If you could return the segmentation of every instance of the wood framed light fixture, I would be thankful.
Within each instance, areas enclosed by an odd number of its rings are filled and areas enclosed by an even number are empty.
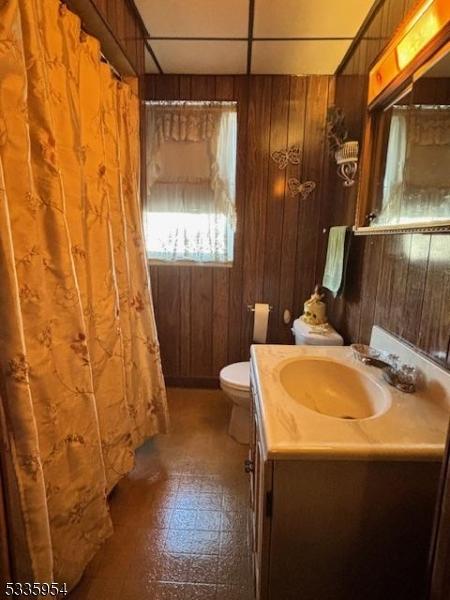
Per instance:
[[[450,231],[450,213],[448,219],[427,219],[427,215],[417,221],[398,224],[371,224],[376,212],[376,198],[382,191],[384,170],[386,163],[387,139],[389,132],[389,120],[386,116],[391,108],[409,94],[420,77],[450,53],[450,0],[421,0],[406,17],[385,49],[370,70],[360,177],[354,230],[356,234],[371,234],[392,232],[429,231]],[[450,105],[450,91],[448,101],[436,103]]]
[[[368,102],[369,108],[400,87],[406,81],[410,80],[420,66],[424,65],[449,38],[450,30],[450,0],[425,0],[420,2],[404,21],[379,59],[369,72],[369,79]]]

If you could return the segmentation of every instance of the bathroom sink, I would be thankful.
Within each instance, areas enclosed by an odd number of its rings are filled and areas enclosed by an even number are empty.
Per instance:
[[[307,408],[318,413],[332,417],[351,420],[371,418],[384,413],[390,406],[390,393],[373,378],[359,369],[332,359],[320,357],[306,357],[292,360],[282,366],[279,373],[281,384],[290,397]]]

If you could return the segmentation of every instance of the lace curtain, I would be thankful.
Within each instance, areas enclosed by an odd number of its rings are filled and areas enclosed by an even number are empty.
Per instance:
[[[166,429],[167,409],[143,241],[139,200],[139,101],[129,86],[114,79],[108,66],[101,63],[99,41],[80,32],[80,19],[55,0],[11,0],[0,3],[0,418],[2,456],[12,480],[7,492],[14,511],[12,519],[16,581],[66,582],[70,589],[77,582],[90,559],[113,530],[106,496],[119,479],[133,467],[134,449],[150,436]]]
[[[236,107],[235,103],[193,103],[189,102],[173,103],[147,103],[148,134],[147,153],[147,190],[144,214],[147,254],[150,259],[164,261],[213,262],[228,263],[232,261],[233,242],[235,223],[235,188],[237,128]]]
[[[379,224],[391,224],[446,219],[450,219],[450,106],[443,105],[429,106],[417,105],[413,106],[397,106],[393,108],[389,134],[385,173],[383,185],[383,200],[382,209],[375,222]]]

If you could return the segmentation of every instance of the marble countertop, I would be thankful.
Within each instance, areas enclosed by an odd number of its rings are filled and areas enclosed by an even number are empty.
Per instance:
[[[450,385],[435,387],[428,381],[427,386],[413,394],[402,393],[385,382],[380,369],[364,365],[354,358],[350,347],[289,346],[275,345],[253,345],[251,349],[251,372],[256,399],[256,410],[259,423],[263,455],[265,459],[275,459],[392,460],[441,460],[444,450],[450,411]],[[303,406],[292,398],[281,385],[279,372],[281,365],[290,360],[306,356],[330,357],[365,372],[388,389],[391,396],[391,406],[384,414],[366,419],[350,420],[335,418],[317,413]]]

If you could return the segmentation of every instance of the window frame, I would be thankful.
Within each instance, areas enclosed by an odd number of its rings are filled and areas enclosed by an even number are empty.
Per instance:
[[[237,100],[170,100],[158,101],[153,99],[145,101],[145,105],[158,105],[164,103],[168,105],[205,106],[227,106],[234,107],[236,115],[236,144],[235,148],[236,164],[236,169],[235,178],[236,182],[234,202],[236,210],[236,227],[232,227],[229,218],[227,221],[227,238],[228,244],[227,251],[227,255],[231,259],[226,261],[198,261],[186,259],[178,259],[174,260],[151,257],[147,256],[147,248],[145,238],[145,226],[143,227],[144,231],[144,238],[147,264],[151,267],[169,266],[178,267],[189,267],[225,268],[231,269],[234,265],[236,236],[238,224],[237,197],[237,181],[239,130],[238,126],[239,120],[239,104]],[[143,202],[143,214],[145,210],[145,205]],[[175,212],[172,214],[184,214]]]

